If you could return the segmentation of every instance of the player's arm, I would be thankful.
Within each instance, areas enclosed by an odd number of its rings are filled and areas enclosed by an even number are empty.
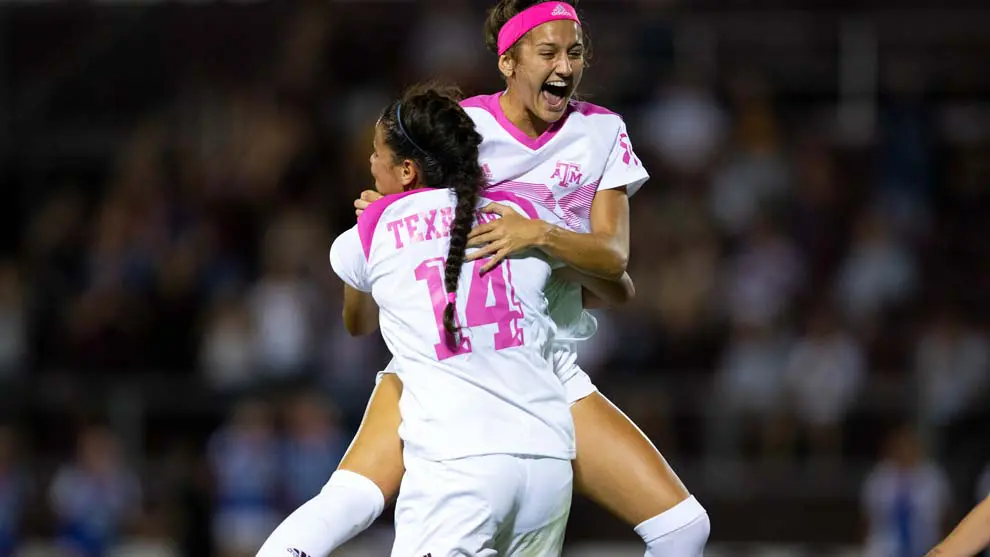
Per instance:
[[[379,326],[379,308],[370,293],[363,292],[345,284],[344,288],[342,317],[346,329],[351,336],[361,336],[369,334],[377,330]]]
[[[545,223],[546,232],[536,247],[583,273],[620,283],[625,273],[629,258],[629,203],[625,188],[616,188],[597,192],[591,207],[591,233],[577,233],[562,227]]]
[[[503,218],[474,228],[469,236],[468,247],[483,246],[466,257],[470,261],[491,256],[491,260],[480,271],[486,272],[510,255],[531,247],[535,247],[586,274],[621,283],[629,259],[629,207],[625,187],[599,190],[593,201],[591,211],[592,233],[577,233],[538,219],[528,219],[506,206],[494,203],[488,205],[481,211],[498,214]],[[353,203],[359,216],[366,207],[380,196],[377,192],[366,191]],[[612,304],[626,303],[631,297],[620,298]],[[614,293],[626,292],[626,288],[622,284]]]
[[[628,273],[624,273],[619,281],[612,281],[584,273],[572,267],[563,267],[553,272],[561,280],[580,284],[582,288],[583,304],[585,308],[595,308],[612,307],[624,304],[635,296],[635,288],[632,280]]]
[[[598,191],[593,201],[591,211],[592,232],[588,233],[578,233],[542,220],[526,218],[507,206],[495,203],[487,205],[482,212],[499,214],[502,218],[474,228],[469,236],[468,246],[481,248],[467,256],[468,261],[490,257],[490,261],[481,270],[486,272],[508,256],[530,248],[537,248],[554,258],[585,273],[608,280],[619,281],[625,272],[629,257],[629,205],[625,189],[621,187]]]
[[[970,557],[990,547],[990,496],[975,507],[946,538],[928,553],[925,557]]]
[[[591,208],[591,233],[579,233],[541,221],[524,222],[520,217],[512,223],[495,221],[478,227],[472,231],[468,246],[485,246],[469,256],[468,260],[493,256],[481,271],[487,270],[509,255],[530,247],[538,248],[553,257],[585,273],[608,280],[619,281],[626,269],[629,258],[629,198],[648,180],[649,176],[635,155],[624,124],[620,119],[617,124],[613,141]],[[504,208],[493,204],[482,210],[503,214]]]
[[[367,257],[362,246],[357,227],[353,227],[339,236],[332,244],[330,252],[331,267],[344,283],[342,316],[346,330],[353,336],[365,335],[375,331],[379,325],[379,313],[377,305],[370,293],[371,285],[368,279],[368,266]]]

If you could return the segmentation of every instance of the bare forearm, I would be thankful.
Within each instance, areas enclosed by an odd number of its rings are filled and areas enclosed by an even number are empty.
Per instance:
[[[990,496],[973,509],[945,539],[925,557],[970,557],[990,546]]]
[[[371,295],[346,285],[345,284],[342,315],[346,331],[353,336],[363,336],[373,332],[379,327],[378,316],[378,307]]]
[[[554,272],[560,279],[580,284],[584,290],[584,305],[589,308],[617,306],[627,303],[635,296],[635,288],[633,282],[628,273],[624,273],[618,281],[614,281],[587,274],[570,267],[564,267]]]
[[[628,250],[624,248],[623,243],[607,236],[593,233],[576,233],[558,226],[548,224],[546,232],[537,247],[549,255],[584,273],[607,280],[617,282],[623,278],[628,261]]]

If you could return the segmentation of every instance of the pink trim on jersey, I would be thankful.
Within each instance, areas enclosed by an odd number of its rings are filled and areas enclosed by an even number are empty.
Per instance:
[[[386,209],[394,203],[413,194],[428,191],[439,191],[434,188],[421,188],[397,194],[387,195],[372,203],[358,218],[357,224],[359,237],[366,260],[369,256],[375,231],[380,220]],[[484,198],[494,202],[510,202],[518,205],[527,216],[532,219],[538,219],[539,215],[531,202],[511,192],[503,191],[487,192],[483,193]]]
[[[532,6],[515,15],[506,22],[499,31],[497,39],[498,52],[501,57],[508,49],[533,28],[548,22],[559,20],[568,20],[580,23],[574,7],[564,2],[559,2],[555,4],[549,3],[543,3]]]
[[[434,188],[421,188],[397,194],[387,195],[377,200],[367,207],[357,219],[358,232],[366,260],[369,258],[375,230],[385,210],[392,204],[400,200],[413,194],[428,191],[439,191]]]
[[[618,114],[602,106],[583,101],[571,101],[570,106],[577,112],[585,116],[598,115],[610,115],[622,118]]]
[[[528,136],[512,123],[505,115],[499,101],[504,92],[499,92],[491,95],[481,95],[465,99],[460,103],[463,108],[480,108],[490,113],[504,130],[520,144],[532,150],[538,150],[554,138],[563,126],[571,113],[576,112],[584,116],[599,115],[611,115],[619,117],[616,113],[598,105],[581,101],[571,101],[565,113],[560,120],[551,124],[545,132],[536,138]]]
[[[460,104],[465,108],[471,107],[484,109],[491,114],[503,129],[519,143],[532,150],[537,150],[553,139],[562,127],[571,111],[570,107],[560,120],[551,124],[547,130],[536,138],[529,137],[511,122],[505,115],[498,100],[504,92],[500,92],[490,95],[482,95],[466,99]]]
[[[555,212],[557,206],[557,202],[550,188],[545,184],[530,183],[506,180],[489,186],[485,191],[485,195],[491,192],[507,191],[537,204],[545,208],[551,212]]]
[[[588,232],[586,223],[590,221],[591,209],[594,198],[597,192],[600,180],[597,180],[586,184],[560,198],[558,203],[566,223],[571,230],[582,232]]]
[[[511,192],[505,191],[486,191],[483,195],[484,198],[494,202],[510,202],[518,205],[529,218],[534,219],[539,219],[539,215],[531,202]]]

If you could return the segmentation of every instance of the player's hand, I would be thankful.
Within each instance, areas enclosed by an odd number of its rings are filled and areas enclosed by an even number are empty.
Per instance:
[[[550,225],[541,220],[526,218],[507,206],[496,203],[492,203],[482,208],[481,213],[497,214],[502,218],[477,226],[469,233],[467,247],[483,247],[467,255],[467,262],[491,257],[479,272],[483,274],[492,269],[508,256],[538,245],[548,232]]]
[[[365,209],[373,202],[383,197],[382,194],[374,190],[364,190],[360,195],[360,197],[354,201],[354,204],[356,216],[360,216]]]

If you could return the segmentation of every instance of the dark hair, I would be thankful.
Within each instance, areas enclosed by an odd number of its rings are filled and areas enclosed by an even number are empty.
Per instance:
[[[526,9],[539,4],[558,0],[498,0],[496,4],[488,11],[483,30],[486,45],[489,51],[498,56],[498,35],[500,30],[510,19]],[[590,59],[590,39],[582,24],[582,33],[585,46],[585,59]],[[567,3],[577,9],[579,0],[567,0]],[[514,56],[518,42],[506,52]]]
[[[459,104],[460,92],[456,87],[427,84],[415,86],[407,90],[399,100],[393,102],[385,108],[379,120],[384,141],[395,154],[396,163],[406,160],[412,160],[418,168],[420,182],[430,188],[451,188],[457,196],[457,202],[449,238],[449,247],[445,266],[444,283],[447,293],[456,292],[465,256],[467,237],[472,225],[480,191],[486,183],[479,161],[479,149],[482,139],[472,120]],[[456,331],[454,304],[448,303],[444,310],[443,321],[445,329],[453,335]]]

